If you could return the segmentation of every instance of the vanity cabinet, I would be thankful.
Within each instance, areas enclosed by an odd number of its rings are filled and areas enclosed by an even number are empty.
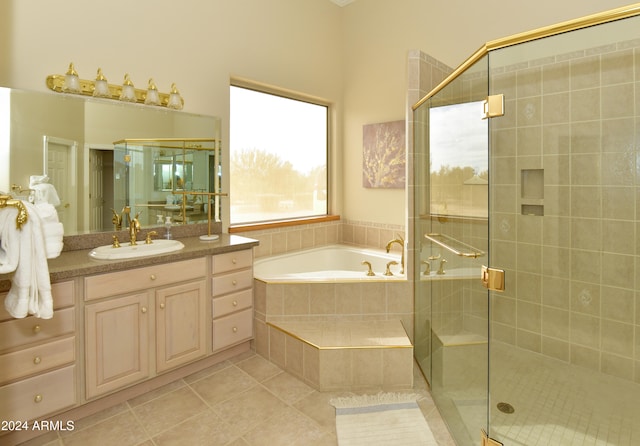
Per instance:
[[[86,397],[91,398],[142,380],[149,376],[149,293],[145,292],[125,296],[85,306],[85,329]]]
[[[162,288],[156,291],[156,370],[159,372],[167,370],[205,356],[207,352],[206,343],[207,332],[206,293],[206,283],[204,279],[175,286]]]
[[[76,387],[76,330],[74,281],[52,283],[52,295],[55,310],[52,319],[41,319],[31,316],[16,320],[0,305],[0,408],[0,420],[33,420],[78,404],[78,397]],[[4,303],[5,293],[0,295],[0,301]]]
[[[251,249],[222,254],[214,256],[212,262],[212,293],[213,337],[212,348],[214,352],[253,338],[253,252]]]
[[[86,395],[88,399],[116,390],[203,357],[207,355],[207,296],[206,292],[207,258],[188,260],[87,277],[85,281],[85,339]]]

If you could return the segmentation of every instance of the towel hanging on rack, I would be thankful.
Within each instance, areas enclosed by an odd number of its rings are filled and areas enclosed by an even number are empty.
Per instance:
[[[0,273],[13,273],[11,280],[12,286],[5,299],[5,308],[14,318],[23,318],[30,314],[47,320],[53,316],[53,305],[50,280],[41,221],[34,207],[29,203],[22,203],[22,209],[31,216],[20,226],[14,224],[14,218],[20,218],[21,209],[17,207],[0,209]]]

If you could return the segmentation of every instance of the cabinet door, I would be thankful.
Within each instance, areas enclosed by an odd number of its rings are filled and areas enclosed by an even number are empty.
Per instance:
[[[86,338],[86,384],[87,398],[91,398],[136,382],[149,376],[149,314],[148,309],[149,297],[147,293],[140,293],[85,306]]]
[[[207,317],[206,312],[206,285],[205,279],[184,284],[156,290],[156,343],[157,371],[160,372],[192,361],[205,356],[206,352]]]

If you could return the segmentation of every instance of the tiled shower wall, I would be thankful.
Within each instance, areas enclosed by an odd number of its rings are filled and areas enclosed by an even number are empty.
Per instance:
[[[640,187],[640,147],[638,143],[640,123],[640,42],[632,41],[565,54],[491,70],[491,92],[505,94],[506,115],[492,120],[491,170],[492,178],[492,265],[507,268],[507,290],[492,297],[493,338],[567,362],[640,383],[640,296],[637,285],[640,275]],[[532,195],[527,192],[527,177],[532,173],[544,186]],[[530,215],[523,205],[534,205],[537,215]]]

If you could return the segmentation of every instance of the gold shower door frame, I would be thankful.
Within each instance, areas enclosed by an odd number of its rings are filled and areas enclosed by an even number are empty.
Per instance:
[[[484,59],[489,57],[489,53],[495,50],[508,49],[524,43],[545,40],[549,37],[570,34],[575,31],[599,28],[598,25],[611,24],[615,22],[624,22],[624,19],[640,16],[640,2],[632,5],[577,19],[551,26],[486,43],[441,83],[426,96],[413,106],[413,110],[417,112],[416,121],[420,121],[421,114],[425,108],[477,100],[477,92],[451,87],[456,83],[462,83],[462,79]],[[491,341],[495,335],[495,329],[492,325],[495,315],[491,314],[495,305],[500,305],[502,298],[500,294],[490,289],[485,291],[486,311],[487,348],[486,353],[486,383],[487,387],[484,416],[470,417],[477,420],[477,426],[472,434],[470,429],[461,428],[469,431],[468,438],[462,440],[453,432],[457,442],[462,445],[472,444],[493,445],[507,440],[503,439],[507,431],[501,432],[494,419],[509,413],[510,406],[507,402],[503,402],[499,399],[503,394],[490,388],[492,374],[501,368],[505,359],[493,352]],[[424,229],[437,234],[452,235],[446,230],[446,225],[455,223],[456,219],[441,215],[430,214],[429,204],[425,213],[423,200],[422,207],[418,197],[416,204],[416,214],[423,220],[429,220],[430,227],[418,227],[422,222],[416,224],[416,252],[420,252],[425,240],[422,233]],[[449,426],[450,430],[454,431],[460,428],[462,417],[458,414],[459,419],[448,419],[446,412],[453,407],[453,412],[469,411],[468,406],[456,408],[455,395],[447,403],[448,407],[442,407],[438,401],[441,383],[430,373],[425,373],[429,378],[435,400]],[[545,214],[546,210],[540,198],[533,195],[524,197],[518,197],[518,209],[517,213],[532,219]],[[518,193],[523,193],[520,189],[522,183],[529,180],[534,190],[537,184],[544,184],[544,172],[537,172],[538,168],[521,169],[522,178],[518,177]],[[438,317],[438,282],[433,281],[427,294],[431,302],[430,306],[432,318],[428,322],[433,334],[433,324],[438,322],[433,319]],[[500,223],[488,222],[487,229],[487,246],[478,246],[477,241],[473,245],[482,249],[486,249],[487,255],[486,264],[491,265],[491,258],[495,257],[488,246],[493,246],[492,235],[501,230]],[[470,219],[466,222],[459,219],[458,223],[463,222],[454,232],[460,234],[474,233],[473,224]],[[496,210],[496,204],[500,208],[499,203],[500,195],[489,191],[490,210],[489,214],[490,218]],[[440,348],[435,335],[430,338],[431,347],[429,351],[431,372],[433,369],[435,348]],[[511,101],[503,120],[516,119],[516,113],[520,113]],[[488,93],[494,93],[493,86],[489,87],[493,79],[493,72],[491,75],[488,62],[485,83]],[[473,298],[468,298],[474,292],[467,290],[464,295],[465,303],[473,303]],[[423,288],[416,286],[416,308],[418,308],[418,299],[423,298],[419,294],[423,292]],[[494,124],[489,124],[490,127],[487,138],[492,139]],[[498,265],[507,268],[507,274],[513,271],[513,265]],[[417,145],[423,136],[417,129],[416,138]],[[416,259],[416,264],[418,272],[421,265],[420,259]],[[502,282],[510,286],[508,275]],[[470,400],[462,400],[463,405],[474,402]],[[490,150],[496,150],[491,141]],[[509,99],[513,99],[514,95],[511,91]],[[443,307],[450,302],[442,301]],[[474,316],[478,316],[482,311],[477,311]],[[481,433],[482,438],[478,439],[477,433]],[[415,175],[419,178],[420,174],[417,170]],[[429,189],[428,180],[425,187]],[[496,56],[501,51],[495,51]],[[465,226],[469,231],[465,233]],[[479,236],[475,231],[475,238]],[[416,323],[420,322],[416,317]],[[500,383],[494,382],[494,386]],[[636,34],[627,33],[631,36]],[[492,66],[494,58],[492,55]]]

